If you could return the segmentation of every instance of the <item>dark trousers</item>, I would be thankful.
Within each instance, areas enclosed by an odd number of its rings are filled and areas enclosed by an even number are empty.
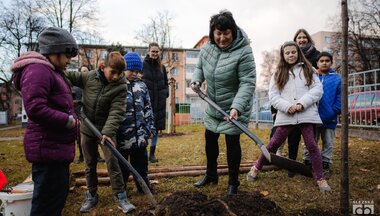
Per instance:
[[[145,148],[133,148],[135,149],[119,150],[122,155],[126,159],[130,158],[130,162],[134,169],[138,172],[145,182],[150,189],[150,184],[148,176],[148,156],[147,149]],[[128,180],[130,173],[130,172],[119,160],[120,167],[122,172],[125,185],[127,185]],[[138,190],[138,191],[142,192],[142,189],[140,185],[134,177],[134,179],[135,183]]]
[[[289,158],[295,160],[297,159],[298,152],[300,139],[301,139],[301,131],[299,128],[295,128],[288,136],[288,148]],[[271,139],[276,131],[277,127],[274,127],[271,129],[270,138]]]
[[[295,128],[294,129],[288,136],[288,148],[289,158],[295,160],[297,159],[298,152],[300,140],[301,140],[301,131],[299,127]]]
[[[97,166],[98,150],[99,138],[92,136],[88,136],[82,133],[81,136],[81,141],[84,158],[85,166],[86,164],[85,172],[87,187],[89,192],[93,194],[97,192],[98,181],[97,170]],[[108,175],[109,173],[111,187],[114,195],[117,196],[118,193],[124,192],[124,183],[121,171],[119,165],[118,160],[107,146],[101,145],[107,167]]]
[[[53,162],[49,163],[32,163],[32,179],[34,183],[34,188],[32,201],[31,216],[60,216],[61,212],[64,207],[65,203],[69,190],[69,178],[70,174],[69,169],[69,162]]]
[[[238,178],[241,159],[240,135],[227,135],[226,133],[225,137],[227,148],[227,158],[229,178],[229,185],[234,185],[238,186],[239,182]],[[205,134],[206,143],[205,147],[207,160],[207,168],[206,175],[212,178],[218,178],[217,169],[217,160],[219,153],[218,139],[220,135],[219,133],[215,133],[206,129]]]

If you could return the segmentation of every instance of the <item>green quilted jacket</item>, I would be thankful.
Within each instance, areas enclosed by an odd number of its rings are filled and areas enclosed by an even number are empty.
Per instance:
[[[83,89],[82,97],[82,101],[84,105],[84,111],[89,120],[101,131],[101,133],[110,137],[114,137],[124,117],[126,104],[127,86],[126,79],[124,73],[123,73],[116,82],[107,83],[107,81],[102,79],[96,70],[84,73],[78,72],[67,72],[66,75],[69,81],[75,86],[77,86]],[[93,134],[85,124],[81,124],[81,132],[89,136],[93,136]]]
[[[218,48],[215,44],[207,43],[203,46],[200,52],[200,56],[194,73],[192,82],[201,82],[206,81],[207,85],[206,90],[206,95],[228,113],[231,108],[236,108],[239,112],[238,121],[246,125],[248,124],[253,102],[253,94],[255,90],[256,80],[255,62],[250,44],[246,34],[240,28],[236,39],[227,47],[223,49]],[[205,128],[215,133],[219,133],[231,135],[236,135],[241,133],[240,129],[224,120],[222,115],[208,104],[206,109],[205,122]]]

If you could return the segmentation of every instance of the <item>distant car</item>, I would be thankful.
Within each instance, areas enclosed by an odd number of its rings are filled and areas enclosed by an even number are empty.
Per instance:
[[[348,95],[349,122],[353,124],[365,125],[370,124],[379,124],[380,120],[380,90],[375,90],[377,91],[372,91],[358,92]]]
[[[258,114],[258,120],[261,122],[273,122],[272,115],[270,108],[270,104],[271,103],[267,102],[260,106]],[[250,119],[252,121],[256,121],[256,111],[252,111]]]

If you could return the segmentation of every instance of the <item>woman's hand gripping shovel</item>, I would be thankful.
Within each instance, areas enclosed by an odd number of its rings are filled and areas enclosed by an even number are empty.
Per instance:
[[[194,91],[198,94],[200,98],[207,102],[210,105],[219,112],[237,127],[241,130],[249,137],[259,146],[262,153],[268,161],[272,164],[284,169],[288,170],[292,172],[298,173],[308,177],[312,177],[313,175],[311,171],[308,167],[301,163],[294,160],[283,157],[269,152],[266,147],[260,139],[255,135],[246,127],[242,124],[236,120],[232,118],[214,102],[205,95],[200,89],[199,85],[194,84]]]
[[[148,197],[151,203],[153,208],[157,206],[157,202],[145,182],[139,174],[133,167],[110,142],[106,139],[105,140],[104,145],[107,146],[118,160],[121,161],[121,164],[130,171],[133,175],[133,176],[137,181],[141,187],[143,191]],[[92,123],[87,117],[84,113],[82,109],[80,110],[79,116],[82,122],[87,125],[87,126],[93,133],[96,136],[101,140],[103,136],[101,133]],[[83,104],[77,104],[80,106]]]

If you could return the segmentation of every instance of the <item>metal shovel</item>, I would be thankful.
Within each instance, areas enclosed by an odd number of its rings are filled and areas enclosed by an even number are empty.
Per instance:
[[[150,201],[154,208],[157,204],[157,203],[149,188],[143,179],[139,174],[133,167],[111,143],[107,140],[105,140],[104,145],[106,145],[118,159],[124,167],[130,171],[141,187],[143,191],[148,197]],[[103,135],[101,133],[92,123],[87,117],[84,113],[82,109],[80,112],[80,117],[81,121],[85,123],[94,134],[95,135],[101,140]]]
[[[256,143],[259,147],[262,153],[269,162],[274,165],[292,172],[298,173],[305,176],[309,177],[313,177],[311,170],[304,164],[291,159],[286,158],[269,152],[268,151],[264,143],[246,127],[235,119],[229,117],[229,115],[223,110],[214,102],[209,98],[200,90],[199,85],[195,85],[195,90],[199,97],[205,101],[219,112],[224,116],[228,118],[233,124],[241,130]]]

